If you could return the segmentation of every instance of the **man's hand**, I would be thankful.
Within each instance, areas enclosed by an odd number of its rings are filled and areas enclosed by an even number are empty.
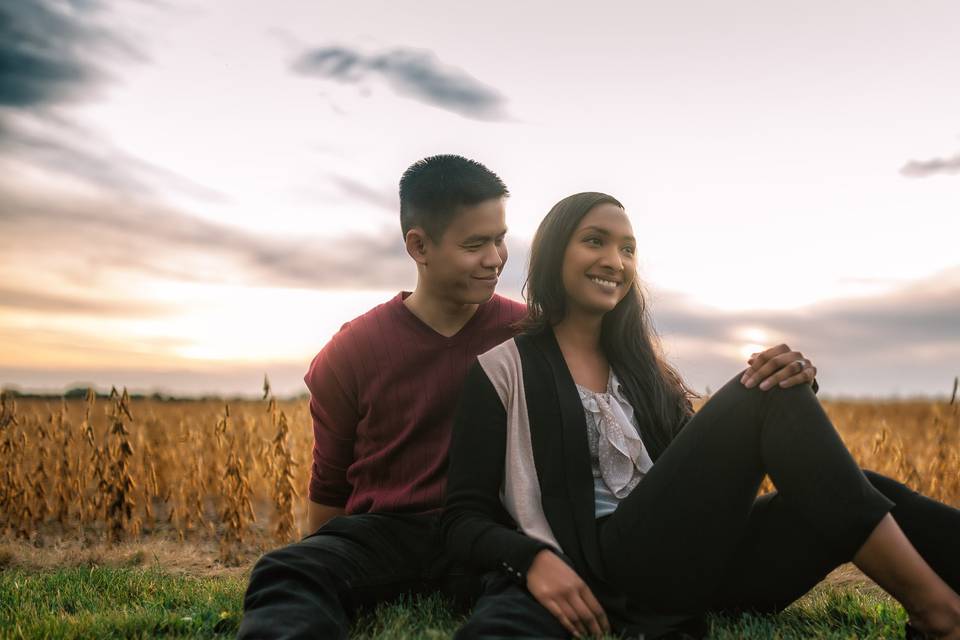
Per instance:
[[[798,351],[793,351],[785,343],[758,353],[753,354],[748,361],[749,366],[741,378],[741,382],[749,389],[759,384],[760,389],[767,390],[776,385],[785,388],[799,384],[812,383],[816,376],[817,370],[813,364]]]
[[[528,590],[540,604],[553,614],[568,631],[578,638],[590,633],[599,638],[605,633],[610,633],[610,626],[604,611],[590,589],[577,573],[553,552],[549,550],[542,550],[535,557],[527,574],[526,585]]]

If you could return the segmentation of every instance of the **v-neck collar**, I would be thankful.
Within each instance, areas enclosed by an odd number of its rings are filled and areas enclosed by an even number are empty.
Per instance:
[[[462,336],[466,334],[471,326],[478,321],[478,317],[484,308],[493,298],[485,302],[480,304],[472,315],[456,333],[450,336],[445,336],[432,327],[415,314],[405,305],[404,300],[413,292],[405,291],[400,291],[395,299],[399,308],[398,312],[405,317],[422,332],[429,335],[430,339],[435,340],[440,342],[451,343],[457,342]]]

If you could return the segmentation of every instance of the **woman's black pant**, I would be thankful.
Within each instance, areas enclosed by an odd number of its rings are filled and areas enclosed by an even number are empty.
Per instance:
[[[955,591],[960,589],[960,511],[933,501],[882,475],[862,471],[849,454],[808,384],[766,391],[745,388],[736,377],[715,394],[678,435],[640,483],[598,530],[606,581],[634,601],[664,613],[692,613],[714,610],[778,611],[800,597],[837,566],[850,560],[881,519],[890,511],[918,551]],[[561,626],[523,590],[502,581],[491,581],[460,637],[508,636],[511,623],[522,627],[522,636],[567,637]],[[765,473],[770,475],[778,491],[755,498]],[[511,622],[503,615],[512,608]]]

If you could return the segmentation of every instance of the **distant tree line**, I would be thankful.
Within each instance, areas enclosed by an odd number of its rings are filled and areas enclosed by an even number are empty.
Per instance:
[[[188,402],[221,401],[226,399],[231,401],[254,400],[254,395],[247,398],[236,396],[228,398],[222,395],[182,396],[177,396],[160,392],[128,394],[131,400],[143,400],[147,399],[159,402]],[[14,387],[4,387],[2,391],[10,397],[28,399],[41,399],[52,400],[62,398],[69,400],[74,399],[86,399],[89,387],[71,387],[62,394],[50,392],[36,393],[24,392]],[[285,399],[306,400],[309,396],[305,392]],[[109,392],[95,391],[97,399],[109,399]]]

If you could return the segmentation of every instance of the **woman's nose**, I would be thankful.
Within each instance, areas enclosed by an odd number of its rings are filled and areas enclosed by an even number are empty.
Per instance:
[[[601,259],[601,266],[607,266],[617,271],[622,271],[624,268],[622,257],[618,248],[614,247],[603,252]]]

